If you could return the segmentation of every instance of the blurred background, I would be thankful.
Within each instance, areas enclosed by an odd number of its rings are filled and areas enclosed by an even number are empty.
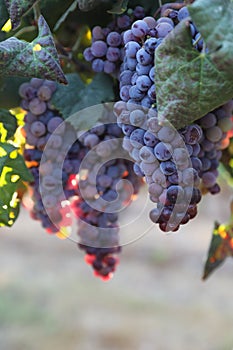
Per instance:
[[[233,281],[232,277],[233,260],[230,259],[204,283],[201,278],[204,263],[209,245],[214,220],[227,221],[229,214],[229,189],[224,188],[221,194],[216,197],[208,195],[202,200],[197,218],[192,221],[178,232],[171,235],[165,235],[154,227],[145,235],[131,244],[125,246],[120,257],[120,264],[114,277],[108,282],[104,282],[94,277],[91,269],[83,260],[84,254],[69,240],[62,241],[45,233],[38,223],[29,218],[28,213],[23,209],[17,222],[12,229],[1,228],[0,245],[0,350],[52,350],[94,350],[132,350],[233,350]],[[123,229],[122,234],[145,229],[146,213],[138,220],[134,220],[138,208],[140,212],[145,195],[143,192],[136,203],[123,214],[123,221],[131,223]]]

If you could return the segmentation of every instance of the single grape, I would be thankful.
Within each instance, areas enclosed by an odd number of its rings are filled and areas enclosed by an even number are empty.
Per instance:
[[[107,51],[107,45],[104,41],[98,40],[94,42],[91,47],[91,51],[94,56],[98,58],[100,58],[106,55]]]
[[[98,59],[94,59],[92,62],[92,67],[93,71],[98,73],[103,72],[104,68],[104,61],[102,59],[96,58]]]
[[[44,124],[43,123],[39,121],[36,121],[32,123],[30,129],[31,133],[36,137],[40,137],[43,136],[46,132],[46,128]]]
[[[178,13],[177,17],[179,21],[180,21],[190,16],[189,13],[188,8],[185,6],[181,8],[178,12]]]
[[[156,29],[158,37],[159,38],[163,38],[165,37],[172,31],[173,27],[171,24],[165,22],[161,22],[157,24]]]
[[[136,54],[137,62],[140,64],[144,66],[146,66],[152,63],[152,56],[143,48],[142,48],[138,50]]]
[[[47,101],[51,99],[53,91],[52,93],[52,91],[48,86],[44,85],[43,85],[38,89],[37,94],[37,95],[41,101]]]
[[[116,32],[110,32],[107,37],[106,40],[108,45],[112,47],[116,47],[120,46],[122,42],[122,38],[120,34]]]
[[[166,161],[170,159],[172,155],[171,154],[167,147],[163,142],[159,142],[154,148],[154,153],[157,159],[161,161]]]
[[[145,37],[149,30],[149,28],[147,24],[147,23],[142,20],[138,20],[133,23],[132,27],[131,31],[132,30],[133,35],[139,38],[141,38]]]
[[[34,98],[30,101],[29,105],[29,109],[32,114],[38,115],[42,114],[46,111],[47,107],[45,102],[40,100],[39,98]]]

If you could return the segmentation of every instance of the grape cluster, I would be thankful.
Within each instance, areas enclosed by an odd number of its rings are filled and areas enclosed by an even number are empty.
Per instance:
[[[41,79],[33,78],[30,82],[22,84],[19,89],[19,94],[22,99],[21,106],[27,112],[24,119],[25,124],[21,130],[26,139],[26,143],[24,153],[24,157],[29,168],[33,176],[34,180],[31,186],[33,192],[32,197],[34,204],[30,215],[35,219],[41,221],[43,227],[50,233],[55,233],[59,231],[59,227],[68,222],[64,222],[65,212],[61,205],[63,199],[62,186],[62,175],[56,165],[63,152],[65,146],[63,140],[68,131],[63,122],[63,120],[57,111],[53,110],[50,101],[52,96],[56,89],[56,83]],[[43,165],[41,162],[43,156]]]
[[[79,248],[86,252],[86,256],[85,260],[93,266],[95,275],[100,277],[106,280],[110,278],[115,270],[118,260],[117,255],[121,250],[119,239],[118,212],[122,209],[122,205],[129,202],[132,196],[138,193],[141,182],[139,178],[134,174],[132,162],[126,159],[121,158],[125,156],[121,146],[122,131],[116,123],[110,123],[109,112],[108,113],[107,123],[99,123],[87,132],[83,133],[78,137],[80,141],[89,151],[81,164],[77,182],[73,181],[73,189],[76,193],[71,202],[71,207],[77,218],[78,226]],[[129,183],[133,186],[133,191],[130,190]],[[123,179],[128,181],[120,182],[118,182]]]
[[[219,192],[219,187],[216,183],[218,162],[221,157],[220,147],[226,134],[222,131],[227,131],[231,124],[229,120],[229,114],[223,112],[224,107],[210,113],[193,124],[177,131],[169,125],[163,126],[159,125],[157,115],[154,57],[154,53],[157,48],[177,23],[189,16],[186,6],[178,11],[169,12],[170,17],[161,17],[157,21],[152,17],[147,17],[132,24],[131,29],[124,33],[125,55],[120,70],[120,101],[115,104],[115,114],[125,136],[123,146],[135,161],[134,170],[137,175],[144,177],[148,185],[150,199],[158,205],[151,211],[150,217],[153,222],[158,223],[161,231],[177,231],[181,224],[185,224],[197,215],[197,205],[201,199],[201,192],[199,188],[206,189],[213,194]],[[190,30],[192,34],[194,46],[198,50],[202,50],[204,46],[194,25],[190,22]]]
[[[118,260],[117,255],[121,250],[119,239],[118,213],[124,205],[128,204],[134,195],[138,193],[142,181],[133,173],[133,164],[126,156],[121,147],[122,131],[116,123],[112,111],[105,107],[100,121],[87,132],[77,131],[69,124],[65,122],[51,104],[51,98],[57,84],[38,79],[33,79],[28,83],[22,84],[19,90],[22,101],[21,105],[27,112],[24,119],[25,124],[22,130],[26,140],[24,155],[25,159],[34,179],[31,185],[33,204],[31,215],[34,219],[39,220],[48,233],[63,233],[65,227],[72,225],[72,212],[75,216],[78,224],[79,248],[86,251],[86,261],[92,264],[96,275],[106,280],[110,278],[115,270]],[[119,180],[128,180],[123,182]]]
[[[92,45],[84,50],[83,54],[86,61],[91,62],[93,71],[96,72],[104,72],[108,74],[117,74],[122,60],[122,53],[123,41],[122,37],[124,32],[129,28],[133,20],[137,18],[143,18],[145,15],[144,9],[138,5],[134,10],[131,17],[127,14],[116,17],[115,21],[111,22],[107,27],[103,28],[99,26],[95,26],[92,30]]]
[[[203,132],[203,136],[200,145],[200,152],[197,154],[202,163],[201,180],[202,189],[203,193],[210,192],[211,194],[215,194],[219,192],[220,188],[216,181],[218,176],[218,170],[219,162],[222,156],[222,150],[228,145],[224,143],[227,138],[227,132],[232,129],[233,125],[231,118],[232,114],[232,100],[230,102],[214,110],[198,120],[197,121],[201,128]],[[229,109],[229,105],[231,106]]]

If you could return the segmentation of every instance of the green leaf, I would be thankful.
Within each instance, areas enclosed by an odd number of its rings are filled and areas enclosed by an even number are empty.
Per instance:
[[[233,63],[233,0],[196,0],[193,4],[188,7],[190,14],[195,24],[200,32],[206,43],[210,52],[210,56],[213,62],[220,71],[224,71],[224,73],[228,75],[228,80],[233,79],[233,71],[232,67]]]
[[[4,76],[0,77],[0,108],[7,109],[11,109],[19,106],[21,101],[21,99],[18,92],[20,85],[25,82],[28,82],[28,78],[18,77],[2,77]]]
[[[50,27],[50,28],[54,28],[54,27],[56,23],[59,19],[66,11],[73,2],[75,0],[65,0],[67,1],[61,0],[40,0],[39,6],[41,10],[41,12],[45,18]],[[51,15],[52,12],[52,17]]]
[[[0,0],[0,29],[2,28],[9,18],[9,15],[7,10],[6,5],[4,0]]]
[[[78,74],[75,73],[71,74],[65,75],[68,83],[66,86],[62,85],[58,85],[56,92],[53,94],[52,103],[55,107],[62,115],[64,119],[68,118],[72,113],[72,110],[75,104],[80,100],[82,91],[85,89],[85,85]]]
[[[220,225],[219,223],[215,223],[215,225],[210,245],[206,262],[204,268],[203,279],[205,279],[217,268],[222,265],[225,260],[228,256],[233,256],[233,224],[225,225]]]
[[[79,111],[74,113],[68,120],[71,125],[73,126],[76,131],[82,131],[89,130],[96,125],[96,123],[102,119],[104,115],[105,109],[103,104],[97,104],[99,105],[94,105],[83,109]]]
[[[65,77],[60,65],[57,53],[51,32],[42,15],[38,21],[39,33],[37,38],[30,43],[18,39],[14,37],[12,37],[0,43],[0,75],[34,77],[49,79],[58,81],[62,83],[66,83]]]
[[[28,12],[37,1],[33,0],[5,0],[5,3],[7,7],[10,17],[12,24],[12,29],[16,29],[20,24],[21,19],[24,14]]]
[[[4,109],[0,109],[0,139],[2,138],[1,131],[3,131],[1,127],[1,123],[4,130],[4,139],[8,140],[13,137],[16,131],[17,127],[17,121],[14,115],[11,114],[8,110]]]
[[[19,153],[17,148],[10,144],[6,143],[0,143],[0,226],[12,226],[16,219],[18,215],[19,211],[19,200],[17,197],[17,190],[22,187],[22,181],[33,181],[32,175],[31,175],[26,166],[23,157]]]
[[[228,101],[233,95],[233,86],[231,77],[224,70],[220,71],[213,62],[214,53],[207,54],[205,53],[200,53],[192,47],[192,40],[191,35],[187,21],[181,21],[175,28],[164,40],[155,52],[155,78],[157,97],[158,116],[162,124],[167,120],[170,122],[178,129],[187,125]]]
[[[127,9],[128,4],[129,0],[118,0],[116,4],[114,5],[112,9],[107,12],[114,14],[119,14],[117,15],[124,13]]]
[[[104,74],[96,74],[93,80],[90,84],[85,86],[81,80],[78,75],[67,76],[69,83],[67,87],[59,86],[54,95],[52,101],[56,109],[62,114],[64,119],[66,119],[70,117],[76,113],[83,110],[88,107],[94,106],[106,102],[110,102],[114,100],[113,82],[111,78]],[[83,118],[80,122],[83,129],[88,129],[90,125],[93,126],[93,121],[95,122],[99,119],[100,111],[95,114],[94,109],[93,109],[83,111]],[[80,113],[75,117],[77,120],[76,122],[72,117],[72,124],[77,126],[79,122],[78,121],[82,113]]]
[[[91,83],[86,86],[81,92],[80,98],[79,100],[72,109],[71,114],[72,112],[72,114],[85,108],[106,102],[109,102],[114,101],[115,96],[113,88],[113,82],[112,78],[107,75],[103,73],[99,73],[94,76],[94,78]]]

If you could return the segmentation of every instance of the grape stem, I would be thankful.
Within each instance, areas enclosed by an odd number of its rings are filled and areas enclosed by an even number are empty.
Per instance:
[[[21,29],[13,35],[16,37],[17,38],[23,35],[23,34],[35,31],[37,28],[34,24],[33,26],[28,26]]]
[[[39,2],[36,2],[33,7],[34,15],[34,19],[37,23],[38,21],[38,20],[41,14],[40,7],[38,3]]]
[[[72,48],[72,52],[74,52],[78,51],[78,50],[83,39],[83,38],[87,32],[89,28],[87,27],[89,26],[83,26],[80,31],[79,36],[78,34],[78,38],[74,44]]]

